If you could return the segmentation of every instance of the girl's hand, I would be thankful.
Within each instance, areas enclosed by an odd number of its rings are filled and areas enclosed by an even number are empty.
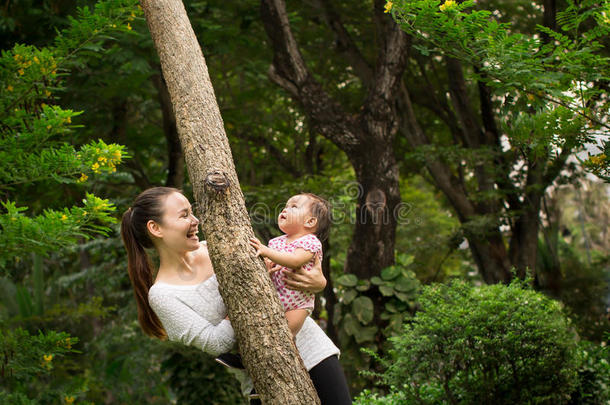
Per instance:
[[[286,286],[290,289],[307,292],[314,293],[321,291],[325,288],[327,281],[323,274],[319,255],[316,255],[313,268],[309,271],[303,269],[303,267],[292,271],[287,271],[284,273]]]
[[[256,257],[257,257],[261,256],[266,257],[265,253],[268,248],[267,246],[263,244],[256,238],[250,238],[249,240],[249,244],[256,249]]]

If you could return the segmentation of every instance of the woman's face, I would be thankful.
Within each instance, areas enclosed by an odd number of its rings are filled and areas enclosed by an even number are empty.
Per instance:
[[[155,236],[162,240],[170,249],[181,252],[197,250],[199,247],[198,229],[199,221],[193,214],[191,205],[187,198],[180,193],[175,192],[167,196],[164,203],[164,211],[161,223],[157,224],[158,232]]]

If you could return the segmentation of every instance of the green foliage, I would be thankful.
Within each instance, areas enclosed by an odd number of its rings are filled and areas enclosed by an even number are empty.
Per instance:
[[[564,149],[582,146],[598,130],[606,134],[610,128],[603,118],[609,102],[602,84],[609,80],[610,60],[603,51],[605,45],[599,40],[610,35],[610,23],[607,16],[610,11],[610,3],[591,1],[580,2],[568,1],[568,8],[558,12],[558,22],[563,33],[538,25],[536,34],[518,33],[511,23],[500,23],[491,10],[474,9],[475,1],[462,2],[431,0],[408,1],[393,1],[392,15],[401,28],[414,37],[414,45],[424,56],[437,55],[454,58],[474,68],[471,77],[488,86],[502,101],[503,129],[509,137],[512,147],[539,157],[543,155],[554,161],[551,145]],[[608,165],[605,154],[588,160],[586,167],[603,177]]]
[[[71,347],[78,342],[78,338],[71,336],[64,332],[48,331],[44,333],[40,331],[37,335],[32,335],[28,332],[20,328],[14,329],[8,329],[0,328],[0,351],[2,355],[2,360],[0,385],[1,389],[0,398],[11,403],[29,403],[32,394],[38,394],[38,400],[51,400],[56,403],[66,394],[65,387],[56,386],[50,378],[57,363],[71,353],[79,353]]]
[[[382,270],[381,277],[374,277],[369,280],[358,280],[354,274],[344,274],[333,280],[337,288],[339,303],[335,308],[334,320],[339,329],[339,335],[342,339],[342,347],[350,347],[351,336],[358,346],[375,341],[381,331],[385,338],[395,335],[400,332],[402,324],[409,315],[415,311],[417,299],[420,291],[420,283],[410,268],[414,257],[398,253],[396,260],[397,264]],[[374,306],[372,296],[375,300],[382,296],[385,304],[384,309],[379,318],[385,323],[383,328],[374,322]]]
[[[110,215],[114,208],[111,203],[88,193],[81,207],[55,209],[40,207],[41,214],[30,216],[24,214],[28,207],[18,206],[19,190],[28,185],[48,182],[64,184],[84,183],[90,175],[112,173],[127,155],[122,145],[108,144],[100,140],[81,146],[79,150],[72,144],[75,130],[79,127],[71,121],[81,113],[53,105],[64,90],[63,78],[84,49],[108,39],[101,34],[110,32],[133,17],[135,1],[112,0],[98,3],[93,12],[86,8],[79,9],[80,19],[69,18],[70,25],[56,37],[56,45],[39,49],[33,46],[16,44],[12,50],[1,52],[0,65],[0,188],[6,200],[1,202],[4,209],[0,212],[0,225],[3,230],[0,240],[0,268],[5,268],[8,260],[19,260],[26,251],[41,254],[76,243],[77,239],[98,233],[106,234],[114,220]]]
[[[6,212],[0,214],[0,222],[3,232],[0,236],[0,244],[3,248],[0,254],[0,268],[15,260],[19,261],[27,253],[32,252],[43,255],[52,250],[60,248],[76,243],[77,239],[81,237],[87,237],[91,234],[106,234],[109,230],[107,224],[115,223],[116,219],[109,214],[115,210],[109,201],[97,197],[91,194],[87,194],[82,207],[65,208],[61,210],[46,210],[40,215],[33,217],[26,216],[27,207],[18,207],[11,201],[1,202]]]
[[[576,337],[559,303],[525,287],[523,283],[515,281],[510,286],[498,285],[474,287],[463,282],[456,281],[450,285],[433,285],[425,287],[419,301],[422,308],[405,327],[403,334],[392,339],[393,346],[389,356],[381,360],[386,370],[381,376],[383,382],[391,387],[393,391],[403,392],[409,401],[420,403],[549,403],[567,403],[577,382],[578,357]]]
[[[402,392],[393,392],[385,396],[375,393],[368,389],[364,389],[354,400],[352,405],[385,405],[408,404],[406,395]]]
[[[243,404],[247,403],[245,398],[240,391],[238,382],[225,368],[217,363],[209,356],[197,349],[175,344],[168,351],[168,355],[161,365],[163,372],[169,374],[168,383],[176,395],[176,399],[179,404],[199,404],[203,401],[207,404],[213,405],[232,404]]]
[[[606,404],[610,399],[610,353],[608,347],[585,341],[582,341],[579,346],[582,358],[582,362],[578,371],[578,384],[576,389],[572,394],[570,404],[585,404],[589,405],[602,404]],[[607,332],[606,339],[609,337]]]

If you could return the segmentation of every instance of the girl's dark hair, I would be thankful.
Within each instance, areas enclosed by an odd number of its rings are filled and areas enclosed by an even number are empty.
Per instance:
[[[166,187],[154,187],[146,190],[137,196],[132,206],[122,215],[121,234],[128,258],[128,273],[134,290],[138,312],[138,319],[141,327],[146,334],[161,339],[166,339],[167,335],[159,319],[150,306],[148,300],[148,292],[153,283],[153,274],[152,265],[145,249],[155,247],[147,231],[147,224],[150,219],[160,224],[164,212],[163,207],[166,197],[175,192],[181,193],[178,189]]]
[[[321,197],[311,193],[301,193],[301,195],[307,196],[311,200],[310,205],[310,209],[311,215],[317,219],[317,224],[315,234],[322,243],[328,238],[332,219],[331,214],[331,207],[329,202]]]

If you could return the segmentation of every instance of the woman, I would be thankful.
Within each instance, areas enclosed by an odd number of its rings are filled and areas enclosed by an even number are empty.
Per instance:
[[[124,213],[122,220],[121,233],[128,256],[128,269],[137,302],[139,323],[146,334],[162,339],[167,339],[194,346],[213,356],[226,352],[235,344],[233,329],[226,318],[227,312],[218,290],[218,286],[205,243],[197,238],[199,220],[193,215],[189,201],[179,190],[165,187],[155,187],[144,191],[135,200],[133,206]],[[322,404],[351,404],[346,381],[338,359],[339,350],[312,319],[308,318],[296,338],[296,345],[315,386]],[[317,271],[307,272],[297,271],[287,283],[296,289],[315,292],[323,289],[326,282],[317,263]],[[159,254],[159,267],[155,276],[145,248],[154,248]]]

